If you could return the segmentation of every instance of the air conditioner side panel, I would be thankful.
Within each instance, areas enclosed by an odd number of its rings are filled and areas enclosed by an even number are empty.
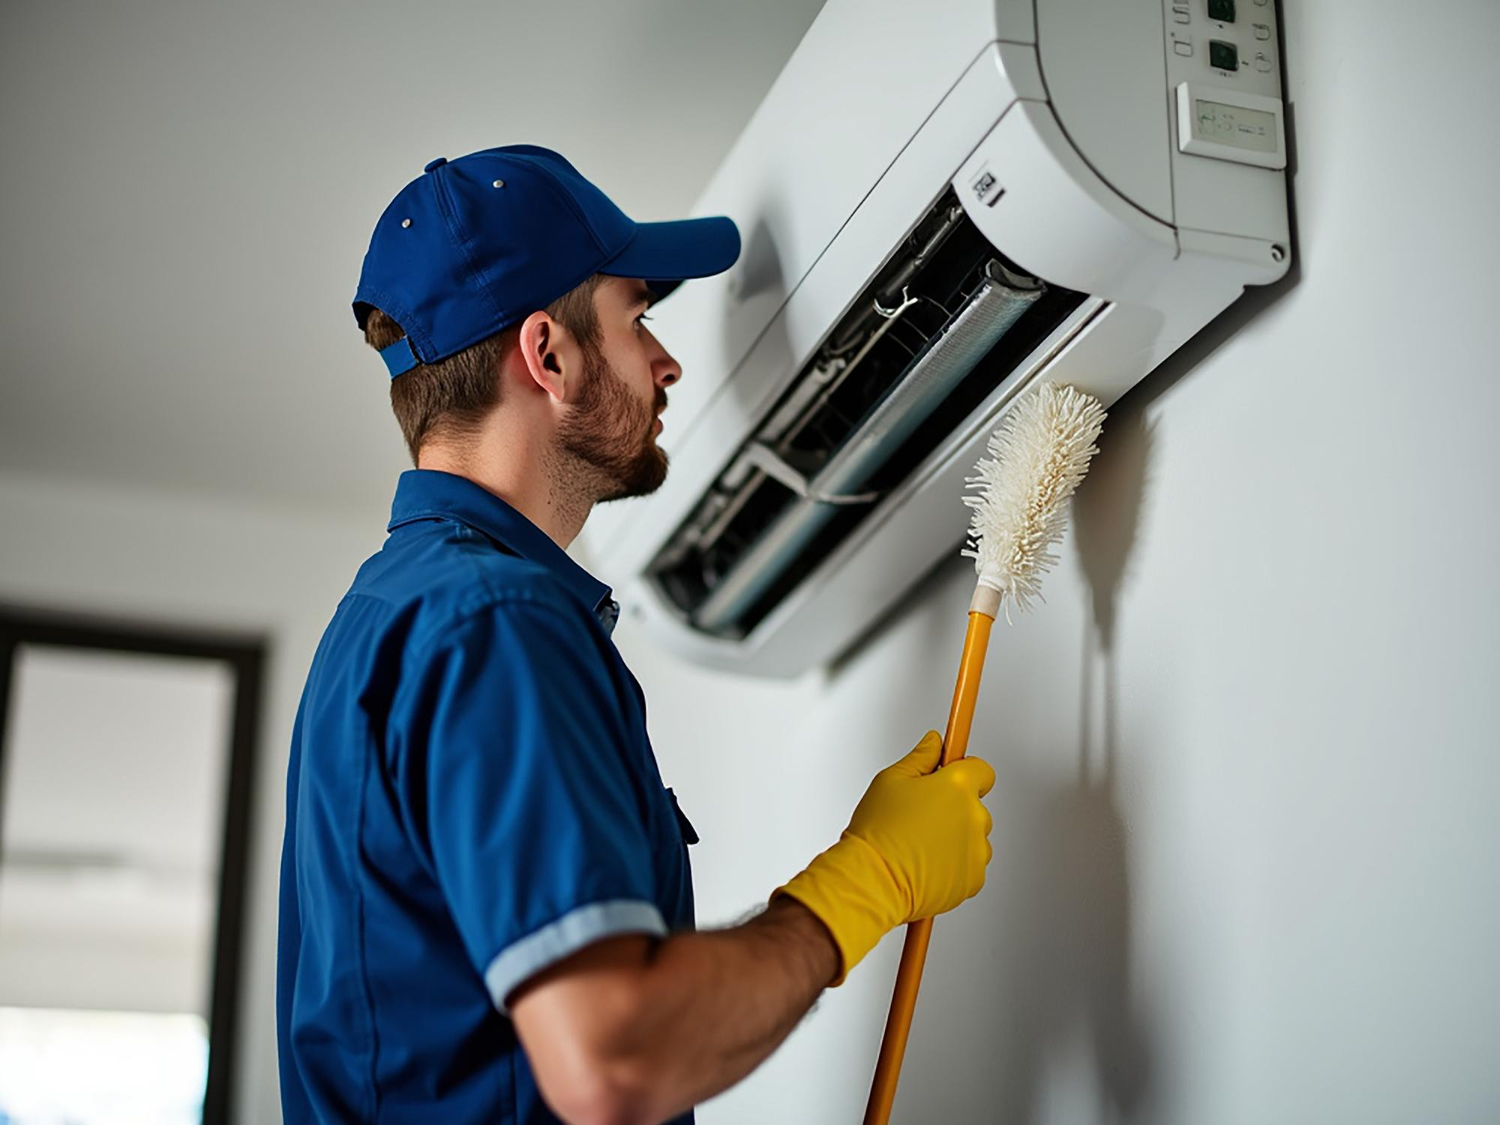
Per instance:
[[[1140,302],[1154,292],[1177,258],[1176,232],[1170,225],[1157,221],[1125,201],[1080,158],[1047,103],[1023,99],[980,142],[953,180],[960,202],[986,238],[1020,266],[1048,282],[1117,301]]]

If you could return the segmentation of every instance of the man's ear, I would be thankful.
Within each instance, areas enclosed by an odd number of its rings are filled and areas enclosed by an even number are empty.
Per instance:
[[[535,311],[521,323],[519,341],[521,358],[532,381],[558,403],[568,402],[576,391],[581,371],[581,355],[576,343],[565,328],[543,311]]]

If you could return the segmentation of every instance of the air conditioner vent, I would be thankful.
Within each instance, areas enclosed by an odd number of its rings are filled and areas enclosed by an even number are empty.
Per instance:
[[[949,189],[889,258],[886,265],[825,338],[808,363],[656,556],[648,574],[698,629],[726,637],[744,636],[894,488],[898,486],[1084,298],[1082,294],[1042,283],[1004,258],[977,230]]]

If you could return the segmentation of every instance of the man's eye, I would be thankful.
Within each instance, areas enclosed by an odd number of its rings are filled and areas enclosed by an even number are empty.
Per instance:
[[[636,322],[639,323],[651,320],[652,318],[644,313],[642,313],[636,318]]]

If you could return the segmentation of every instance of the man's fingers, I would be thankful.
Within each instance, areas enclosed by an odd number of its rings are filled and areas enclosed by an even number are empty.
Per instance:
[[[941,736],[934,730],[929,730],[915,747],[892,767],[895,771],[906,776],[917,777],[932,773],[937,767],[940,760],[942,748]]]
[[[966,757],[945,767],[945,773],[954,772],[955,778],[974,790],[981,797],[985,796],[995,784],[995,774],[993,768],[981,758]]]

